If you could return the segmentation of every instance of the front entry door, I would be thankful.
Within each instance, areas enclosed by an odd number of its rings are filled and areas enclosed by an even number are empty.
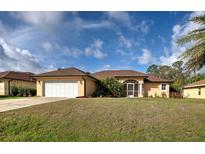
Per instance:
[[[130,97],[134,97],[134,83],[127,83],[127,96]]]

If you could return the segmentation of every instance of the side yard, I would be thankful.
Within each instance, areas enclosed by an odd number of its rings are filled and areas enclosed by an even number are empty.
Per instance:
[[[44,104],[16,110],[0,113],[0,141],[205,141],[205,100],[195,99],[178,99],[146,98],[89,98],[87,99],[73,99],[60,101],[53,103]]]

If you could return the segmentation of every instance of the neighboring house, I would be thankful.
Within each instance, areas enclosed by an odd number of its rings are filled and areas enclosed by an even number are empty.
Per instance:
[[[33,74],[29,72],[17,72],[11,71],[8,71],[4,72],[0,72],[0,95],[7,96],[5,95],[9,95],[11,94],[11,90],[12,86],[28,88],[34,88],[35,90],[36,86],[36,83],[33,77],[32,76]]]
[[[183,96],[186,98],[205,98],[205,80],[201,80],[196,82],[195,82],[188,85],[184,86],[183,92]]]
[[[37,96],[56,97],[69,97],[73,98],[85,96],[91,96],[94,92],[96,88],[96,83],[97,79],[90,75],[90,74],[73,67],[69,68],[63,69],[58,69],[58,70],[35,75],[35,77],[37,81]]]
[[[69,68],[53,71],[36,75],[35,76],[37,83],[37,96],[56,97],[72,97],[72,98],[84,96],[91,96],[97,87],[97,80],[109,77],[114,77],[124,84],[127,97],[137,97],[150,96],[154,97],[157,96],[161,97],[163,93],[169,98],[169,88],[172,81],[163,79],[148,75],[144,73],[139,72],[130,70],[117,70],[103,71],[92,74],[87,73],[73,67]]]
[[[144,73],[131,70],[105,70],[107,71],[103,71],[92,74],[92,75],[98,79],[104,79],[108,77],[112,77],[116,78],[120,82],[124,84],[125,96],[130,97],[143,97],[147,96],[152,97],[162,97],[163,93],[165,95],[163,96],[169,97],[169,93],[170,85],[172,82],[171,80],[163,79],[150,75]]]

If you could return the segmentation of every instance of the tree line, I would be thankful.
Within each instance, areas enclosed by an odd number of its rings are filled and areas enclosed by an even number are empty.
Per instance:
[[[147,73],[162,78],[169,79],[175,81],[171,84],[171,88],[176,91],[181,91],[183,86],[200,80],[205,79],[205,75],[204,74],[196,73],[191,73],[186,71],[186,68],[183,62],[184,61],[175,61],[171,66],[165,65],[156,65],[154,64],[149,66],[147,70]]]

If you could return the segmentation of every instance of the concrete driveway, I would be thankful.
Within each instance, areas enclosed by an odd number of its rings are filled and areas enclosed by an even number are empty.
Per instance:
[[[0,112],[2,112],[16,109],[30,106],[41,104],[47,103],[54,102],[62,100],[70,99],[68,98],[63,98],[57,97],[59,98],[53,97],[35,97],[31,98],[27,97],[29,98],[24,98],[12,99],[0,100]]]

